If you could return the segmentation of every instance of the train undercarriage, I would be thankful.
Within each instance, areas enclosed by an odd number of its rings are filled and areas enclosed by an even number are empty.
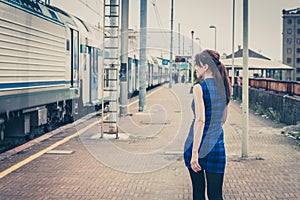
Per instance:
[[[75,104],[76,107],[78,105],[72,101],[76,100],[67,100],[50,104],[44,105],[46,106],[35,107],[27,109],[15,111],[0,115],[0,140],[3,141],[7,137],[24,137],[29,139],[33,139],[36,136],[43,134],[52,130],[63,124],[68,123],[73,121],[73,115],[72,108]]]

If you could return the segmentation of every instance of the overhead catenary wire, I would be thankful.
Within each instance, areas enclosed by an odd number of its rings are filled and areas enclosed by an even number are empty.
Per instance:
[[[155,1],[152,1],[152,3],[156,17],[159,27],[162,28],[160,15],[159,14]]]
[[[160,29],[160,31],[162,35],[165,40],[167,39],[165,35],[166,32],[161,30],[163,29],[162,26],[161,20],[158,9],[157,10],[157,6],[155,0],[153,0],[152,3],[156,17],[157,22]]]
[[[93,8],[89,5],[87,0],[86,1],[85,3],[83,0],[77,0],[81,3],[97,15],[103,19],[104,16],[100,14],[100,11],[104,10],[102,8],[101,10],[100,3],[101,3],[103,4],[105,0],[96,0],[96,9],[97,9],[98,7],[99,11],[96,10]],[[101,29],[103,33],[105,33],[104,30],[105,29]]]
[[[84,0],[77,0],[80,2],[85,6],[95,13],[96,14],[101,17],[102,17],[104,16],[100,14],[99,11],[98,11],[91,7],[88,3],[83,1]],[[98,0],[95,2],[97,3],[97,7],[100,7],[98,3]]]

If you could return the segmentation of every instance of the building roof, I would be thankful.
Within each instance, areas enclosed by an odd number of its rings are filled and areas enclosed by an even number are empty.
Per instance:
[[[263,55],[256,52],[250,49],[248,49],[248,56],[252,58],[258,58],[267,60],[271,60],[270,58],[263,56]],[[239,48],[241,47],[239,45],[238,51],[235,52],[234,55],[235,58],[243,57],[243,49]],[[229,58],[232,58],[232,54],[229,55],[225,57],[228,59]]]
[[[300,8],[296,8],[296,9],[285,10],[285,9],[282,10],[282,14],[300,14]]]
[[[258,58],[253,57],[249,57],[248,60],[248,66],[249,70],[266,69],[274,69],[289,70],[293,70],[294,68],[290,66],[277,62],[269,60]],[[243,57],[237,57],[239,58],[235,58],[234,61],[235,68],[239,69],[243,69]],[[231,69],[232,67],[232,59],[230,58],[226,59],[222,59],[221,62],[225,65],[227,69]]]

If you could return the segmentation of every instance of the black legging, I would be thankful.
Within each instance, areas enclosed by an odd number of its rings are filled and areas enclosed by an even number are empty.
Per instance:
[[[205,179],[206,177],[207,185],[207,195],[209,200],[222,200],[222,189],[224,174],[218,173],[205,172],[202,170],[197,173],[196,173],[191,169],[189,169],[189,171],[192,183],[193,189],[193,200],[205,200]]]

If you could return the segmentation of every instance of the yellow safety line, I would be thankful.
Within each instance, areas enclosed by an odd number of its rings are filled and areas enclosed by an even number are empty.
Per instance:
[[[57,142],[46,148],[31,156],[16,164],[5,170],[0,173],[0,179],[6,176],[12,172],[20,168],[25,165],[41,156],[47,152],[70,140],[71,139],[81,134],[92,127],[98,123],[100,122],[96,121],[84,128],[69,136]]]
[[[67,137],[57,142],[46,148],[31,156],[16,164],[5,170],[0,173],[0,179],[1,179],[9,174],[25,165],[38,158],[47,152],[54,149],[55,148],[75,137],[79,135],[96,125],[100,121],[96,121],[91,124]],[[162,88],[159,89],[155,91],[154,91],[148,95],[147,96],[153,95],[155,93],[162,89]],[[137,102],[139,100],[135,100],[129,104],[129,106]]]

